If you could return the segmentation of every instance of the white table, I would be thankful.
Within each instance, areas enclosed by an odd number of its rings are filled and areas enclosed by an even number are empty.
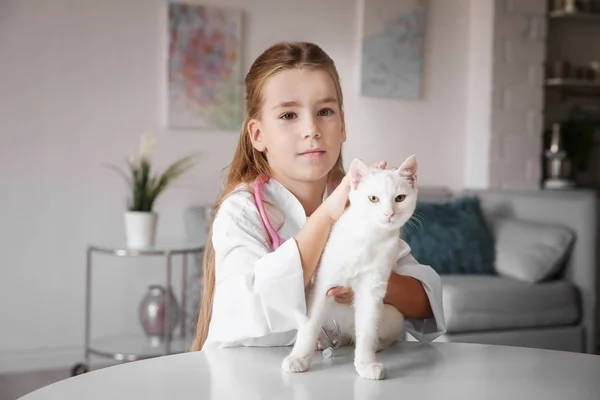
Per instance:
[[[413,400],[434,399],[531,399],[600,399],[600,356],[512,347],[448,343],[419,344],[413,341],[397,345],[379,354],[387,368],[388,378],[379,382],[358,378],[352,364],[352,348],[338,349],[333,359],[325,359],[319,354],[307,372],[297,374],[285,373],[279,366],[290,348],[235,348],[216,351],[187,353],[134,362],[90,372],[53,384],[24,396],[22,400],[77,399],[141,399],[145,400],[184,399],[202,400],[211,399],[361,399],[409,399]]]

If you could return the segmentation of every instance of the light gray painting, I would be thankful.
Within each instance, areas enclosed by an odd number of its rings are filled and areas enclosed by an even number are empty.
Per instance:
[[[363,96],[391,98],[409,100],[419,100],[422,96],[422,88],[425,40],[427,23],[427,0],[363,0],[363,9],[362,16],[361,91]]]

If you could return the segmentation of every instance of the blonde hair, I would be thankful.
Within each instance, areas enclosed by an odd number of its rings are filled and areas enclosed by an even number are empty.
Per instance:
[[[268,78],[285,70],[297,68],[322,69],[330,75],[335,85],[340,110],[343,110],[343,98],[338,74],[333,60],[317,45],[304,42],[280,42],[267,49],[255,60],[245,78],[246,94],[245,98],[246,108],[246,113],[237,147],[227,173],[221,194],[215,205],[215,216],[223,201],[239,184],[252,182],[259,176],[270,176],[270,169],[265,154],[256,150],[253,146],[247,129],[250,120],[260,118],[260,110],[262,103],[262,90]],[[207,337],[212,311],[215,281],[215,256],[212,244],[212,225],[208,234],[203,263],[203,291],[195,336],[191,351],[197,351],[201,350]],[[330,181],[339,181],[345,176],[341,153],[329,174]],[[344,128],[344,119],[342,114],[342,123]]]

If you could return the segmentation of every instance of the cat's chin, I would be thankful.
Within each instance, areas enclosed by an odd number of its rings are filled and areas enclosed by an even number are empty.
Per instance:
[[[393,221],[382,221],[377,224],[379,229],[380,228],[389,231],[399,230],[401,228],[402,224],[401,222]]]

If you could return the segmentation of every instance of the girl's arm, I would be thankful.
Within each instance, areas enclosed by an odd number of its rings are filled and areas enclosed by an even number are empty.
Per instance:
[[[304,226],[295,236],[302,264],[304,275],[304,283],[305,287],[309,284],[316,269],[333,225],[342,214],[347,204],[349,195],[351,174],[347,174],[336,188],[308,219]]]
[[[410,276],[405,276],[392,272],[388,282],[387,292],[383,300],[384,304],[388,304],[393,306],[407,318],[427,319],[433,317],[433,313],[429,299],[423,285],[416,279]],[[336,302],[343,304],[352,304],[353,300],[353,293],[351,288],[347,287],[336,287],[327,292],[327,296],[335,296]]]
[[[303,271],[304,287],[308,286],[314,274],[333,225],[333,221],[322,208],[318,208],[308,219],[303,228],[296,234],[295,238],[300,256]]]
[[[425,319],[433,317],[433,313],[429,299],[423,285],[416,279],[410,276],[406,276],[392,273],[388,282],[387,292],[383,300],[384,303],[393,306],[401,312],[406,318]]]

